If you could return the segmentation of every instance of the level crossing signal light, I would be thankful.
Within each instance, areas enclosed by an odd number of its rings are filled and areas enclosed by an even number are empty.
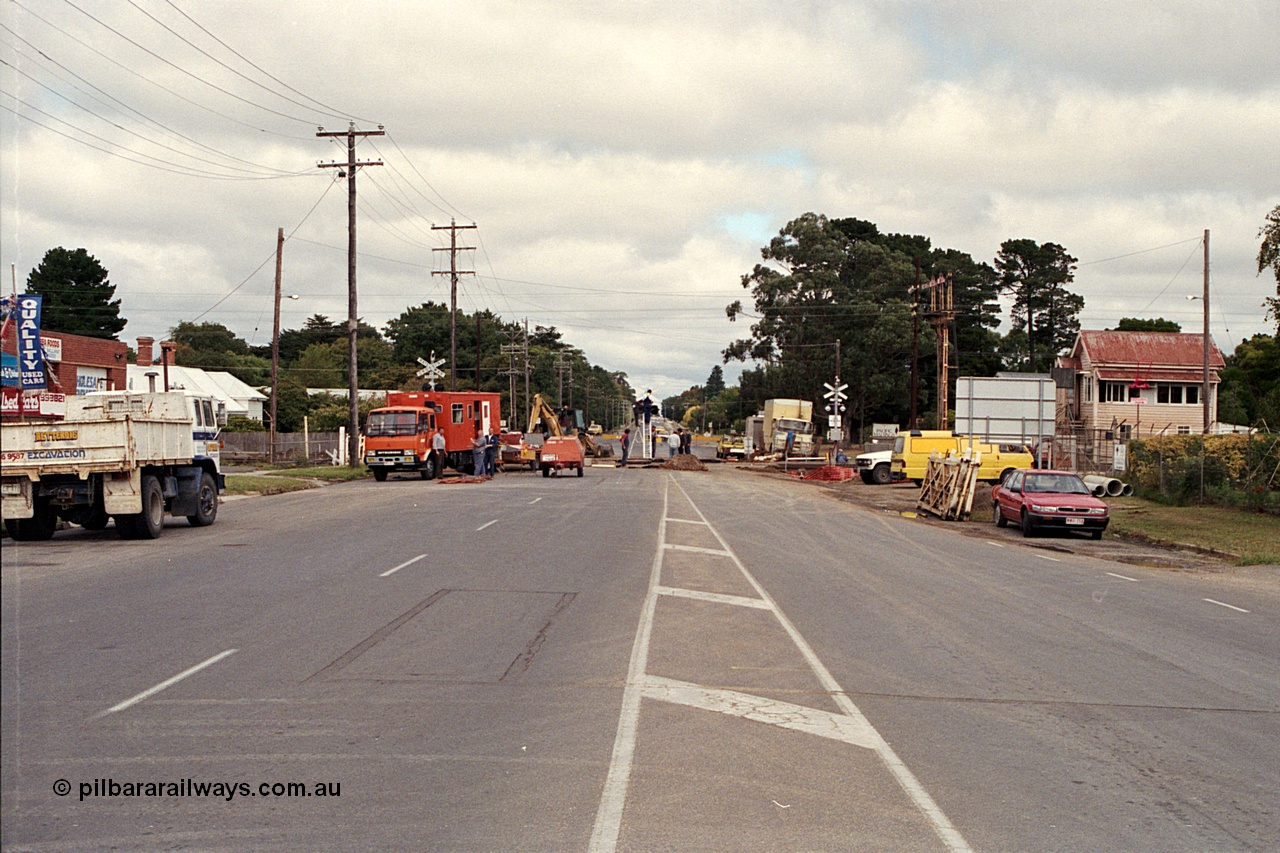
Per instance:
[[[834,416],[838,416],[845,411],[845,407],[842,402],[848,398],[844,392],[849,386],[845,383],[841,383],[837,377],[836,384],[828,383],[824,383],[824,388],[828,389],[823,395],[826,400],[828,400],[827,411]]]

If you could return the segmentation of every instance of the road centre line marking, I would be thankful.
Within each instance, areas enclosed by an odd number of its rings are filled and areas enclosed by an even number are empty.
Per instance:
[[[1039,554],[1035,554],[1036,557],[1042,559],[1057,562],[1061,562],[1061,559],[1051,557],[1044,555]]]
[[[221,660],[235,653],[238,649],[228,649],[116,705],[96,715],[91,719],[97,719],[126,709],[170,687]]]
[[[650,675],[643,680],[641,688],[644,697],[699,708],[820,736],[868,749],[875,749],[876,735],[866,720],[757,696],[724,689],[705,688],[695,684]]]
[[[719,556],[733,556],[730,552],[725,550],[709,549],[691,546],[664,543],[662,547],[666,549],[681,551],[714,555]]]
[[[428,554],[421,554],[395,567],[380,574],[379,577],[386,577],[396,572],[425,558]]]
[[[659,595],[687,598],[719,603],[763,609],[770,609],[769,604],[761,599],[693,590],[689,589],[660,586],[657,591]]]
[[[705,526],[707,522],[699,520],[676,518],[665,519],[665,523],[685,523]]]
[[[497,523],[498,519],[495,519],[488,522],[476,529],[476,532],[483,530],[492,525]]]
[[[1133,578],[1125,576],[1111,572],[1104,572],[1108,575],[1122,580],[1133,582],[1139,582],[1138,579]]]
[[[542,500],[542,497],[538,497],[531,501],[530,502],[531,505],[536,503]]]
[[[1249,610],[1219,601],[1209,598],[1204,598],[1203,601],[1211,603],[1244,613],[1250,613]]]
[[[1003,544],[994,542],[989,540],[984,540],[988,544],[999,548],[1003,548],[1004,546]]]

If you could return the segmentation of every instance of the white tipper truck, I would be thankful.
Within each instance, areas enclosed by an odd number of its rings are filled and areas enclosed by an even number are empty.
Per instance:
[[[122,539],[153,539],[161,534],[165,515],[185,516],[193,527],[214,524],[224,479],[220,469],[219,426],[213,399],[175,391],[158,393],[102,392],[67,398],[66,418],[58,421],[21,421],[0,423],[0,515],[10,536],[16,540],[47,540],[56,533],[59,518],[92,530],[102,530],[113,517]]]

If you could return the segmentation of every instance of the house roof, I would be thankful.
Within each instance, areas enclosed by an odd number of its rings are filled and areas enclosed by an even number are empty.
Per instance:
[[[168,370],[170,387],[185,389],[216,398],[225,403],[228,415],[248,415],[248,401],[268,399],[265,395],[228,373],[207,371],[197,368],[169,365]],[[143,366],[128,365],[128,382],[130,390],[145,390],[150,386],[146,375],[152,372],[156,373],[161,385],[164,368],[160,365]]]
[[[1070,356],[1109,374],[1118,369],[1128,379],[1142,371],[1149,372],[1153,377],[1174,380],[1185,378],[1192,381],[1203,377],[1204,349],[1204,336],[1200,333],[1107,331],[1080,331]],[[1225,360],[1210,336],[1209,358],[1212,380],[1217,381],[1217,371],[1225,366]]]

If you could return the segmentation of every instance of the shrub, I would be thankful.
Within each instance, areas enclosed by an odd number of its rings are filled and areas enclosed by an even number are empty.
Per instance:
[[[1280,436],[1271,434],[1215,436],[1170,436],[1132,441],[1129,446],[1130,480],[1138,492],[1153,499],[1180,504],[1204,502],[1280,513]]]

